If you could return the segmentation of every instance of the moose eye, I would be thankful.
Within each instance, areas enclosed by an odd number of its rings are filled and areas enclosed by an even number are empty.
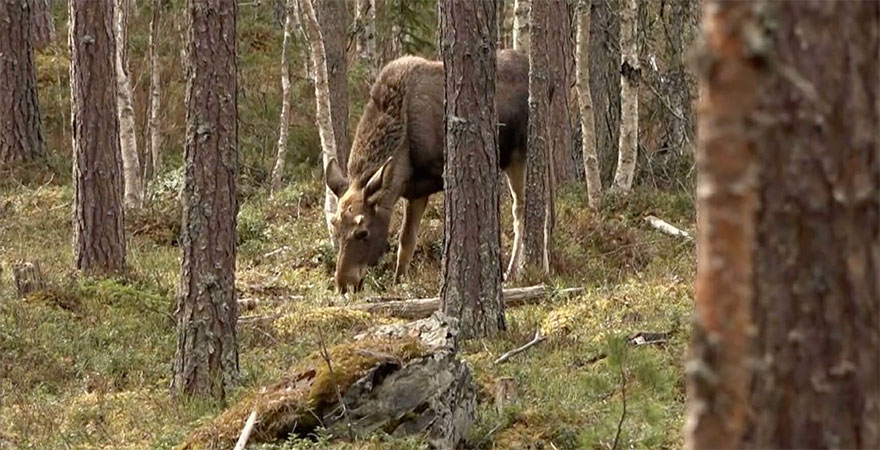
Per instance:
[[[355,232],[353,236],[356,239],[361,240],[365,240],[368,236],[368,231],[366,230],[359,230]]]

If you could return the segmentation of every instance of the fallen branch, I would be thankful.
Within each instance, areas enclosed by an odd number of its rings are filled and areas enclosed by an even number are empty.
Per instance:
[[[536,330],[534,338],[529,342],[522,346],[507,352],[500,357],[494,361],[494,364],[499,364],[504,362],[516,355],[523,352],[547,339],[543,336],[541,336],[540,327]]]
[[[676,237],[680,237],[689,240],[693,239],[692,238],[689,233],[674,226],[663,220],[651,215],[645,216],[645,221],[652,227],[665,234]]]
[[[246,446],[256,422],[257,413],[256,408],[249,416],[238,440],[233,450],[244,450]]]
[[[420,319],[429,317],[434,312],[440,308],[440,297],[404,300],[386,300],[374,298],[368,299],[368,303],[353,305],[348,308],[375,314],[381,314],[396,317],[411,319]],[[539,299],[553,293],[562,294],[574,294],[583,292],[584,288],[569,288],[556,291],[544,285],[538,285],[529,287],[503,289],[503,301],[506,308],[538,303]]]

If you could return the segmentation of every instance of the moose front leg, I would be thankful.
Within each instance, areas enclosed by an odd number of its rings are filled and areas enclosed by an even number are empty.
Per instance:
[[[415,199],[407,200],[404,215],[402,228],[400,233],[396,267],[393,281],[396,285],[406,274],[415,250],[420,223],[422,217],[428,202],[428,196]]]

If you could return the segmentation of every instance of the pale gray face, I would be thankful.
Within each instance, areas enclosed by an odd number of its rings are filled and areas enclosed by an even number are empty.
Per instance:
[[[389,158],[362,187],[357,183],[349,184],[341,174],[336,165],[331,163],[327,169],[327,185],[338,195],[337,213],[331,220],[339,251],[337,255],[335,278],[337,291],[344,294],[350,290],[360,290],[368,267],[376,264],[388,247],[388,238],[391,210],[380,206],[383,188],[389,182],[390,176],[383,176],[383,173],[390,175],[391,160]]]

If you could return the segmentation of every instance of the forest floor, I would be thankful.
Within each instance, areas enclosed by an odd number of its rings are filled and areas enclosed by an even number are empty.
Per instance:
[[[608,199],[601,213],[589,212],[582,188],[567,188],[559,194],[553,287],[585,287],[583,295],[553,296],[536,305],[507,310],[508,331],[497,338],[466,343],[462,354],[473,365],[481,391],[478,419],[467,444],[472,448],[681,448],[684,405],[683,363],[693,301],[694,243],[662,234],[643,223],[649,213],[693,232],[693,198],[688,194],[638,190],[625,200]],[[217,415],[221,408],[211,403],[172,400],[168,393],[170,366],[176,347],[174,312],[181,252],[177,242],[181,214],[175,197],[182,173],[168,172],[151,194],[150,207],[126,215],[129,273],[124,278],[102,279],[77,278],[71,273],[71,185],[61,182],[3,187],[0,215],[0,354],[2,358],[2,409],[0,413],[0,447],[29,449],[100,448],[128,449],[173,448],[200,424]],[[318,348],[322,338],[328,345],[346,340],[359,331],[390,319],[337,309],[360,298],[343,299],[332,292],[333,251],[327,242],[321,208],[323,191],[318,172],[307,172],[273,199],[258,190],[244,194],[238,219],[237,289],[241,298],[256,298],[264,303],[241,314],[252,318],[239,324],[241,387],[232,394],[231,402],[258,386],[277,380]],[[428,209],[408,282],[390,286],[394,248],[368,276],[365,295],[424,297],[439,293],[442,228],[442,196],[436,196]],[[11,264],[20,259],[39,261],[49,282],[49,289],[18,300],[10,283]],[[328,443],[319,436],[312,440],[296,440],[251,448],[418,448],[418,443],[392,442],[386,435],[353,444]],[[490,392],[495,379],[512,376],[517,385],[518,400],[497,412]],[[550,339],[501,365],[491,363],[500,355],[529,341],[539,326]],[[669,332],[665,345],[628,346],[627,337],[638,332]],[[508,255],[511,236],[508,200],[503,201],[504,256]],[[401,217],[397,210],[393,231]]]

